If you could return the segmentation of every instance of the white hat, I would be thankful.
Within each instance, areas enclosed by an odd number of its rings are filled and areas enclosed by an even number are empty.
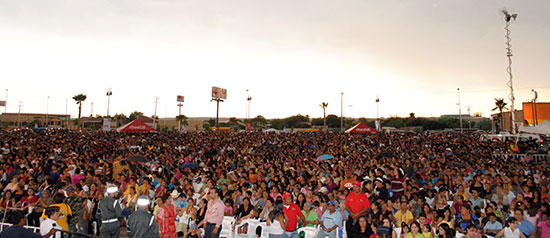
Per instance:
[[[148,206],[150,204],[150,200],[149,199],[147,196],[140,196],[137,201],[137,205],[142,206]]]
[[[328,193],[328,189],[325,187],[321,187],[319,190],[320,193]]]
[[[106,190],[107,193],[113,193],[118,192],[118,187],[114,185],[109,185]]]
[[[176,198],[179,197],[180,194],[176,189],[172,191],[171,196],[172,198]]]

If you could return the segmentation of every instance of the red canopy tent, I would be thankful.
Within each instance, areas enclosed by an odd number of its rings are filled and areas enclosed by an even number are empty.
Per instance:
[[[358,124],[349,129],[344,132],[346,133],[359,134],[376,133],[380,132],[362,123],[358,123]]]
[[[125,125],[118,128],[117,129],[118,132],[154,132],[157,130],[152,127],[139,120],[136,119]]]

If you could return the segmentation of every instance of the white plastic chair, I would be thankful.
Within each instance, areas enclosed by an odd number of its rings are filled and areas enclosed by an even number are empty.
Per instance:
[[[261,231],[260,238],[269,238],[270,225],[269,227],[266,222],[262,222],[260,223],[259,223],[257,227],[261,227]]]
[[[297,230],[298,235],[302,232],[304,232],[305,235],[304,238],[317,238],[318,228],[312,227],[302,227]]]
[[[224,218],[222,222],[222,229],[220,232],[219,238],[220,237],[233,238],[233,231],[232,233],[234,222],[235,224],[235,218],[231,216],[224,216]]]
[[[235,238],[255,238],[256,228],[258,227],[259,223],[259,221],[254,219],[249,219],[245,220],[242,220],[240,224],[236,224],[233,233]],[[248,225],[247,233],[239,234],[238,231],[239,228],[244,226],[247,225]]]
[[[396,233],[396,237],[400,237],[400,236],[402,229],[401,227],[396,227],[393,229]]]

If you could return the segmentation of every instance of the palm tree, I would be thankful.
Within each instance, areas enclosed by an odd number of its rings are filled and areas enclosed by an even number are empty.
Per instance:
[[[79,111],[78,116],[79,120],[81,118],[81,114],[82,102],[86,100],[87,96],[84,94],[77,94],[79,95],[75,95],[73,98],[79,106]]]
[[[507,103],[506,103],[503,98],[493,98],[495,99],[495,103],[496,107],[491,110],[494,111],[498,110],[499,112],[499,118],[502,123],[502,113],[504,109],[509,109],[506,107]]]
[[[319,106],[323,108],[323,120],[324,124],[323,124],[326,129],[326,107],[328,107],[328,103],[324,102],[322,102]]]
[[[175,117],[178,122],[179,131],[181,132],[182,127],[183,129],[182,125],[188,125],[187,119],[189,119],[184,115],[179,115]]]

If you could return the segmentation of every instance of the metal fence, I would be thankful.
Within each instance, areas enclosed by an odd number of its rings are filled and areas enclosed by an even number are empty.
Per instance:
[[[95,238],[98,236],[83,234],[75,232],[74,232],[59,230],[57,231],[61,232],[62,236],[68,235],[68,237],[82,237],[91,238]],[[40,227],[28,226],[24,226],[24,228],[28,229],[34,232],[35,233],[40,234]],[[0,223],[0,232],[1,232],[6,228],[12,226],[12,224],[10,223]]]
[[[506,160],[524,160],[527,155],[528,154],[501,154],[500,156]],[[550,155],[548,154],[532,154],[531,156],[536,163],[544,161],[550,161]]]

